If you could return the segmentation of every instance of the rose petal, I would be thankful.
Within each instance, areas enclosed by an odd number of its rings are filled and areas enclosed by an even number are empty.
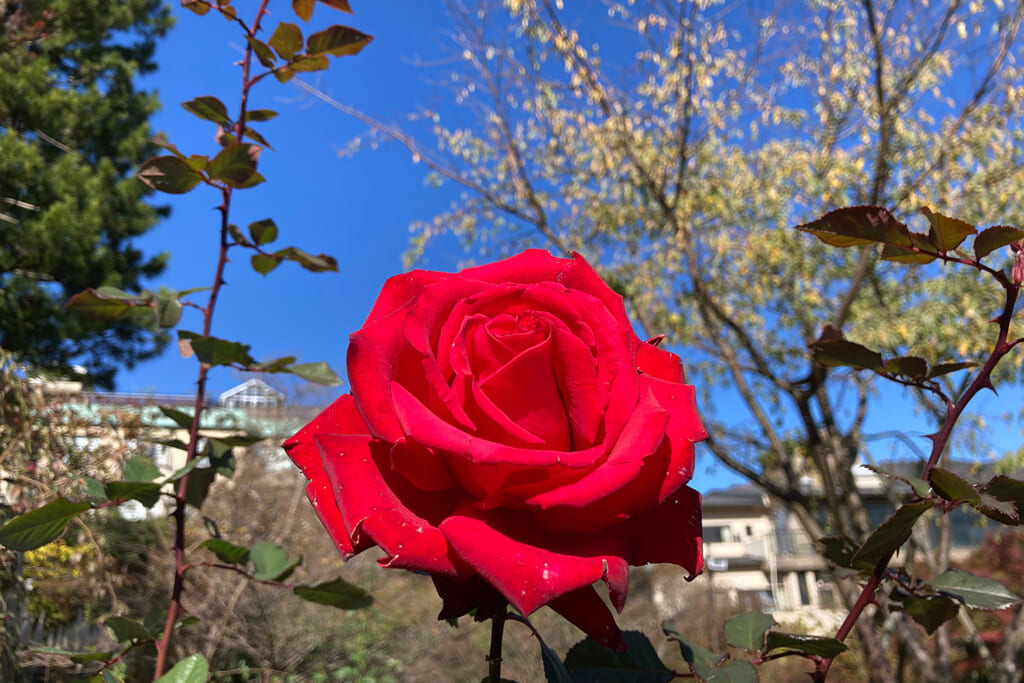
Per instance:
[[[306,493],[318,517],[341,554],[347,560],[374,544],[366,542],[361,546],[357,548],[350,538],[334,496],[333,488],[325,472],[322,471],[312,477],[307,484]]]
[[[443,607],[438,616],[438,620],[458,618],[476,609],[475,620],[480,621],[490,618],[507,607],[507,601],[498,591],[478,575],[474,574],[463,580],[436,575],[432,576],[433,583],[443,602]]]
[[[399,473],[417,488],[426,491],[442,491],[457,487],[457,482],[448,471],[444,461],[431,450],[415,442],[404,438],[399,440],[392,446],[390,457],[392,471]]]
[[[691,480],[694,468],[694,444],[708,437],[697,412],[695,390],[692,386],[665,381],[649,376],[641,376],[641,386],[651,390],[657,398],[658,402],[669,414],[666,435],[671,447],[670,460],[659,494],[659,502],[663,502],[681,486]]]
[[[552,600],[548,606],[575,625],[600,644],[617,651],[624,651],[626,647],[624,635],[615,622],[614,618],[593,587],[589,586],[571,592]],[[621,611],[621,606],[617,608]]]
[[[459,377],[456,381],[463,385],[469,385],[469,390],[464,393],[464,407],[470,417],[478,427],[474,434],[485,439],[514,446],[527,448],[543,446],[544,441],[518,424],[507,415],[483,392],[478,384],[468,377]]]
[[[354,544],[363,545],[367,536],[384,550],[387,556],[377,562],[383,566],[451,575],[460,574],[449,554],[448,543],[440,530],[425,519],[413,513],[408,507],[408,498],[400,499],[385,480],[365,438],[330,435],[321,435],[316,438],[325,470],[330,478],[341,514]]]
[[[627,524],[631,528],[629,533],[634,542],[630,564],[637,566],[649,563],[672,563],[687,569],[693,577],[703,572],[701,496],[698,492],[688,487],[683,487],[656,509],[635,518]]]
[[[513,539],[495,529],[495,518],[488,517],[487,521],[463,515],[453,515],[441,523],[441,529],[454,550],[466,564],[504,595],[509,602],[526,615],[566,593],[592,584],[598,580],[605,580],[620,605],[628,588],[628,564],[620,557],[576,557],[533,546]]]
[[[554,348],[552,361],[556,377],[572,432],[572,450],[590,447],[596,443],[599,431],[604,419],[605,402],[598,387],[595,362],[589,348],[577,337],[564,330],[555,330],[553,337]]]
[[[357,409],[353,397],[345,393],[298,432],[283,443],[283,448],[308,479],[313,479],[315,475],[322,473],[321,459],[319,450],[313,438],[319,434],[346,434],[355,435],[364,434],[368,435],[369,431]]]
[[[509,419],[531,434],[541,439],[544,446],[550,450],[569,451],[572,444],[570,425],[554,373],[554,366],[551,355],[551,344],[545,341],[517,355],[512,361],[479,383],[480,388]]]
[[[544,508],[559,506],[583,507],[605,499],[635,481],[647,458],[656,452],[664,437],[669,414],[660,407],[653,392],[647,390],[642,393],[637,406],[605,462],[588,474],[572,484],[562,486],[528,500],[528,504]],[[651,507],[656,503],[651,492]]]
[[[677,355],[662,349],[648,341],[639,345],[636,362],[638,371],[669,382],[680,383],[685,383],[685,376],[681,360]]]
[[[425,287],[431,284],[447,280],[454,276],[450,274],[436,271],[415,270],[407,273],[394,276],[388,279],[383,286],[364,324],[367,325],[387,316],[406,305],[423,291]]]

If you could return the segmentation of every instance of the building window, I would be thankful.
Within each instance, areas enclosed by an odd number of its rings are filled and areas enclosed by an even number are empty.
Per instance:
[[[810,605],[810,597],[807,578],[807,573],[803,572],[797,573],[798,587],[801,605]]]
[[[735,540],[731,527],[727,526],[712,526],[703,528],[703,542],[713,543],[732,542]]]

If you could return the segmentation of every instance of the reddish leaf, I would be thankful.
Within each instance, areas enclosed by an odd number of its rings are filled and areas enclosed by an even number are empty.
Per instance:
[[[962,220],[945,216],[941,214],[934,213],[927,207],[922,207],[921,211],[928,219],[931,225],[928,237],[929,241],[940,251],[946,252],[955,249],[970,235],[978,234],[976,228]]]
[[[814,221],[797,227],[797,229],[814,235],[827,244],[834,246],[847,247],[876,243],[889,244],[900,246],[911,246],[908,227],[894,218],[890,212],[883,208],[872,206],[860,206],[835,210]]]
[[[308,22],[311,18],[314,10],[315,0],[292,0],[293,10],[299,18],[305,22]]]
[[[245,143],[232,143],[227,146],[209,162],[208,168],[211,178],[222,181],[232,187],[239,187],[244,185],[253,175],[256,171],[256,163],[260,150],[258,146]]]
[[[976,238],[974,244],[974,250],[977,259],[980,259],[997,249],[1008,245],[1019,240],[1024,239],[1024,230],[1010,226],[995,226],[983,230]]]
[[[295,72],[309,72],[327,70],[329,67],[328,58],[324,55],[304,56],[300,57],[290,65]]]
[[[202,180],[202,176],[183,160],[175,156],[162,156],[152,158],[144,162],[137,173],[137,177],[150,188],[162,192],[174,194],[183,194],[189,192]]]
[[[350,27],[336,25],[308,36],[306,45],[308,54],[313,55],[325,53],[335,56],[355,55],[374,39],[370,36]]]
[[[352,10],[349,4],[348,0],[320,0],[321,3],[329,7],[351,14]]]

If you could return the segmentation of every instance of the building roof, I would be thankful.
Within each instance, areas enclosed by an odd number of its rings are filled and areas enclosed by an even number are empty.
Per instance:
[[[274,389],[265,382],[259,379],[250,379],[220,394],[218,401],[222,405],[232,398],[239,395],[258,395],[272,397],[276,398],[279,402],[283,403],[285,398],[284,394]]]

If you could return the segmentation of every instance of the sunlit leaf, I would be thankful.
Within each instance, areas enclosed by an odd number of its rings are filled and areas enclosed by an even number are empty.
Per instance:
[[[170,290],[162,289],[158,294],[154,303],[157,325],[164,328],[174,327],[180,321],[183,311],[183,307],[178,298],[178,293]]]
[[[352,10],[348,0],[318,0],[323,4],[329,7],[351,14]]]
[[[301,49],[303,44],[303,38],[301,30],[297,25],[286,22],[281,22],[277,27],[269,40],[269,44],[278,54],[283,59],[290,62]]]
[[[916,503],[903,504],[894,515],[880,525],[868,538],[851,560],[855,563],[859,561],[877,562],[894,552],[909,539],[914,525],[920,516],[934,506],[929,500]]]
[[[12,550],[21,551],[28,551],[42,546],[57,538],[72,519],[91,508],[91,504],[87,502],[73,503],[63,498],[59,498],[46,505],[14,518],[0,528],[0,544]]]
[[[337,261],[332,257],[324,254],[316,255],[315,256],[295,247],[290,247],[276,251],[273,256],[294,261],[298,263],[304,268],[313,272],[318,272],[337,271]]]
[[[203,336],[193,332],[179,330],[178,334],[179,338],[188,340],[195,355],[201,362],[211,366],[236,364],[246,366],[255,362],[249,353],[250,346],[237,342],[229,341],[210,336]]]
[[[165,674],[155,681],[155,683],[206,683],[208,674],[208,664],[205,658],[199,654],[193,654],[180,661]]]
[[[276,56],[267,44],[252,37],[247,37],[248,43],[252,48],[262,66],[269,68],[273,68],[276,64],[277,60]],[[246,119],[249,120],[248,115]]]
[[[250,548],[250,556],[253,566],[253,575],[255,579],[263,581],[279,581],[287,578],[301,562],[301,557],[289,560],[286,550],[277,544],[267,541],[261,541]]]
[[[815,361],[826,366],[851,367],[857,369],[865,369],[879,371],[884,370],[884,364],[880,354],[861,345],[844,339],[813,342],[810,346]]]
[[[326,386],[334,386],[342,383],[340,377],[323,361],[318,362],[292,365],[286,370],[290,373],[314,383]]]
[[[208,3],[201,0],[181,0],[181,6],[201,16],[206,14],[210,11],[211,7]]]
[[[139,502],[147,508],[153,507],[159,499],[161,484],[141,481],[117,481],[104,483],[105,493],[110,500],[119,501],[134,500]]]
[[[261,246],[267,244],[276,240],[278,233],[278,229],[275,223],[272,219],[264,219],[251,223],[248,227],[250,235],[254,243]]]
[[[909,264],[925,264],[934,261],[936,257],[935,248],[926,236],[918,233],[908,233],[910,244],[913,248],[908,248],[901,246],[887,243],[880,254],[883,260]]]
[[[226,127],[231,125],[231,123],[226,106],[218,99],[212,96],[201,96],[194,99],[181,103],[182,107],[199,118],[216,123]]]
[[[267,109],[254,109],[246,112],[245,120],[248,122],[263,122],[271,120],[277,117],[279,114],[275,111]]]
[[[1024,230],[1010,226],[993,226],[982,231],[976,238],[974,242],[974,250],[977,259],[981,259],[997,249],[1004,247],[1014,242],[1024,239]]]
[[[812,222],[798,226],[797,229],[814,235],[827,244],[842,247],[848,247],[875,243],[902,246],[911,246],[908,227],[895,219],[889,211],[881,207],[867,206],[860,206],[835,210]]]
[[[146,456],[134,456],[125,461],[123,468],[123,481],[150,482],[161,476],[161,472],[150,457]]]
[[[929,240],[939,251],[947,252],[956,249],[968,236],[977,234],[976,228],[968,223],[959,219],[932,212],[928,207],[922,207],[921,211],[928,219],[930,223]]]
[[[295,594],[307,601],[326,605],[345,610],[359,609],[369,606],[373,601],[372,597],[363,590],[339,578],[331,581],[314,585],[300,585],[293,588]]]
[[[834,638],[769,631],[766,637],[766,653],[777,653],[781,651],[794,651],[829,658],[834,658],[848,649],[846,645]]]
[[[208,166],[208,173],[213,180],[220,180],[233,187],[243,185],[255,173],[260,149],[258,146],[246,143],[231,143],[219,152],[210,162]]]
[[[334,56],[343,56],[354,55],[361,51],[374,38],[362,32],[346,26],[336,25],[310,35],[307,39],[306,48],[308,54],[313,55],[325,53]]]
[[[724,626],[724,631],[727,641],[732,645],[753,652],[760,651],[764,642],[764,634],[776,623],[770,615],[759,612],[749,612],[729,619]]]
[[[976,504],[979,500],[978,492],[967,482],[951,471],[941,468],[934,468],[929,475],[929,480],[935,490],[945,499],[955,503],[965,502],[971,504]]]
[[[283,259],[269,255],[256,253],[251,258],[251,264],[253,269],[263,275],[267,275],[279,266]]]
[[[958,569],[949,569],[927,583],[944,594],[949,595],[957,599],[968,607],[987,610],[998,610],[1003,609],[1019,602],[1020,598],[997,581],[980,577]]]
[[[312,72],[326,70],[330,67],[328,59],[325,55],[313,55],[311,56],[301,56],[291,63],[291,68],[296,72]]]
[[[900,375],[912,378],[921,378],[925,377],[928,371],[928,365],[924,358],[909,356],[886,359],[883,364],[884,370],[891,374]]]
[[[66,305],[67,308],[87,318],[97,320],[113,320],[123,315],[132,308],[133,304],[123,300],[102,296],[97,290],[89,289],[71,296]]]
[[[312,18],[316,0],[292,0],[293,10],[299,18],[305,22],[307,22]]]
[[[202,180],[202,176],[183,160],[174,156],[163,156],[152,158],[142,163],[136,176],[145,184],[156,191],[174,194],[183,194],[189,192]]]
[[[227,542],[222,539],[210,538],[200,544],[198,548],[206,548],[213,552],[222,562],[239,565],[243,565],[247,563],[249,559],[250,552],[247,548]]]

